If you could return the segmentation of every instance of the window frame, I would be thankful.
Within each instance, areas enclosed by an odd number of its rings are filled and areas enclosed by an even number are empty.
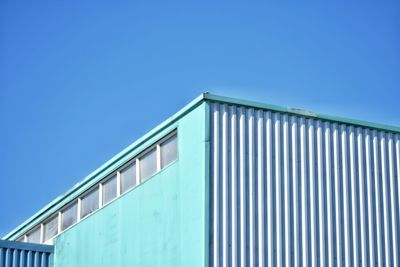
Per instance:
[[[60,229],[59,233],[60,233],[68,229],[80,221],[79,214],[79,199],[76,199],[75,197],[75,199],[62,208],[59,212],[59,216],[61,216],[60,225]],[[74,205],[76,205],[77,214],[76,215],[76,221],[73,223],[64,228],[63,227],[63,216],[64,212],[73,206]]]
[[[43,226],[43,235],[42,240],[43,238],[43,243],[45,243],[52,239],[57,235],[58,235],[60,230],[59,227],[60,222],[59,224],[60,217],[58,213],[54,214],[41,223]],[[53,220],[53,219],[57,219],[57,229],[56,234],[46,240],[46,224]]]
[[[78,197],[79,203],[81,203],[77,206],[79,206],[78,212],[79,214],[79,218],[78,222],[96,211],[100,209],[100,190],[99,185],[102,183],[100,183],[93,186],[87,190],[82,194]],[[91,193],[95,193],[93,192],[97,190],[97,208],[90,212],[84,215],[82,215],[83,200],[88,197]]]
[[[114,173],[113,173],[106,178],[102,180],[99,184],[99,207],[98,209],[102,208],[103,206],[107,205],[119,197],[118,182],[118,178],[119,174],[118,171]],[[104,203],[104,194],[105,190],[104,189],[104,185],[110,182],[113,179],[115,179],[115,188],[116,192],[115,193],[115,197],[111,199],[106,203]]]

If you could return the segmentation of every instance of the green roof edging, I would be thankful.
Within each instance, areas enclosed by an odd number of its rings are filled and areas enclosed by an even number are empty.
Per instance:
[[[357,126],[380,130],[389,131],[395,133],[400,133],[400,127],[370,122],[366,121],[340,117],[322,114],[300,109],[283,107],[281,106],[267,104],[258,102],[239,99],[215,95],[208,93],[204,93],[205,99],[218,102],[245,106],[280,112],[285,113],[304,116],[309,118],[318,119],[347,124]]]

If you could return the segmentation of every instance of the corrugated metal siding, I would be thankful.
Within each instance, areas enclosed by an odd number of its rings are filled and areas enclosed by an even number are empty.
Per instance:
[[[19,242],[11,241],[0,240],[0,267],[48,267],[53,266],[51,259],[53,251],[53,246],[31,244]]]
[[[348,125],[306,117],[219,103],[211,103],[211,159],[210,266],[369,266],[399,266],[399,220],[400,134]]]

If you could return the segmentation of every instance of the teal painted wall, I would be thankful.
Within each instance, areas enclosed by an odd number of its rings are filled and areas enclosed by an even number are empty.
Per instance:
[[[206,210],[208,209],[206,195],[207,188],[205,163],[208,140],[206,121],[206,104],[203,103],[178,121],[178,139],[179,159],[175,162],[142,184],[86,218],[56,238],[54,262],[56,267],[68,267],[135,266],[148,267],[206,266],[206,256],[208,240]]]

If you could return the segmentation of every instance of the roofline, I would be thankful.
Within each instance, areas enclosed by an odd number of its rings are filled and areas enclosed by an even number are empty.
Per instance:
[[[75,193],[80,190],[85,190],[90,188],[93,183],[100,181],[104,177],[98,178],[99,174],[100,175],[128,154],[139,148],[142,145],[161,132],[166,129],[181,118],[201,104],[206,99],[204,92],[176,113],[154,128],[110,159],[75,185],[65,193],[57,197],[41,209],[18,226],[5,235],[2,239],[7,239],[11,238],[14,239],[18,237],[20,231],[36,220],[40,219],[38,223],[44,218],[40,218],[48,212],[52,214],[54,206],[62,205],[56,209],[63,207],[65,203],[61,205],[62,202]],[[29,229],[25,229],[28,231],[37,224],[33,224]]]
[[[223,103],[234,104],[249,107],[257,108],[274,111],[290,114],[304,116],[310,118],[317,119],[346,124],[374,129],[387,131],[395,133],[400,133],[400,127],[377,123],[354,119],[322,114],[300,109],[267,104],[253,101],[245,100],[210,94],[207,91],[204,95],[205,99],[212,101]]]
[[[86,185],[91,186],[90,181],[96,181],[97,183],[96,177],[100,174],[105,171],[128,154],[138,148],[150,139],[184,116],[199,105],[204,101],[211,101],[229,104],[233,104],[238,105],[291,114],[304,116],[309,118],[325,120],[334,122],[380,130],[396,133],[400,133],[400,127],[399,127],[353,119],[320,114],[304,110],[273,105],[257,102],[222,96],[212,94],[208,92],[204,92],[197,97],[184,107],[172,116],[154,128],[146,134],[130,145],[87,176],[80,182],[75,185],[65,193],[57,197],[52,201],[28,219],[5,235],[3,239],[16,238],[16,234],[32,222],[40,217],[70,196]]]

